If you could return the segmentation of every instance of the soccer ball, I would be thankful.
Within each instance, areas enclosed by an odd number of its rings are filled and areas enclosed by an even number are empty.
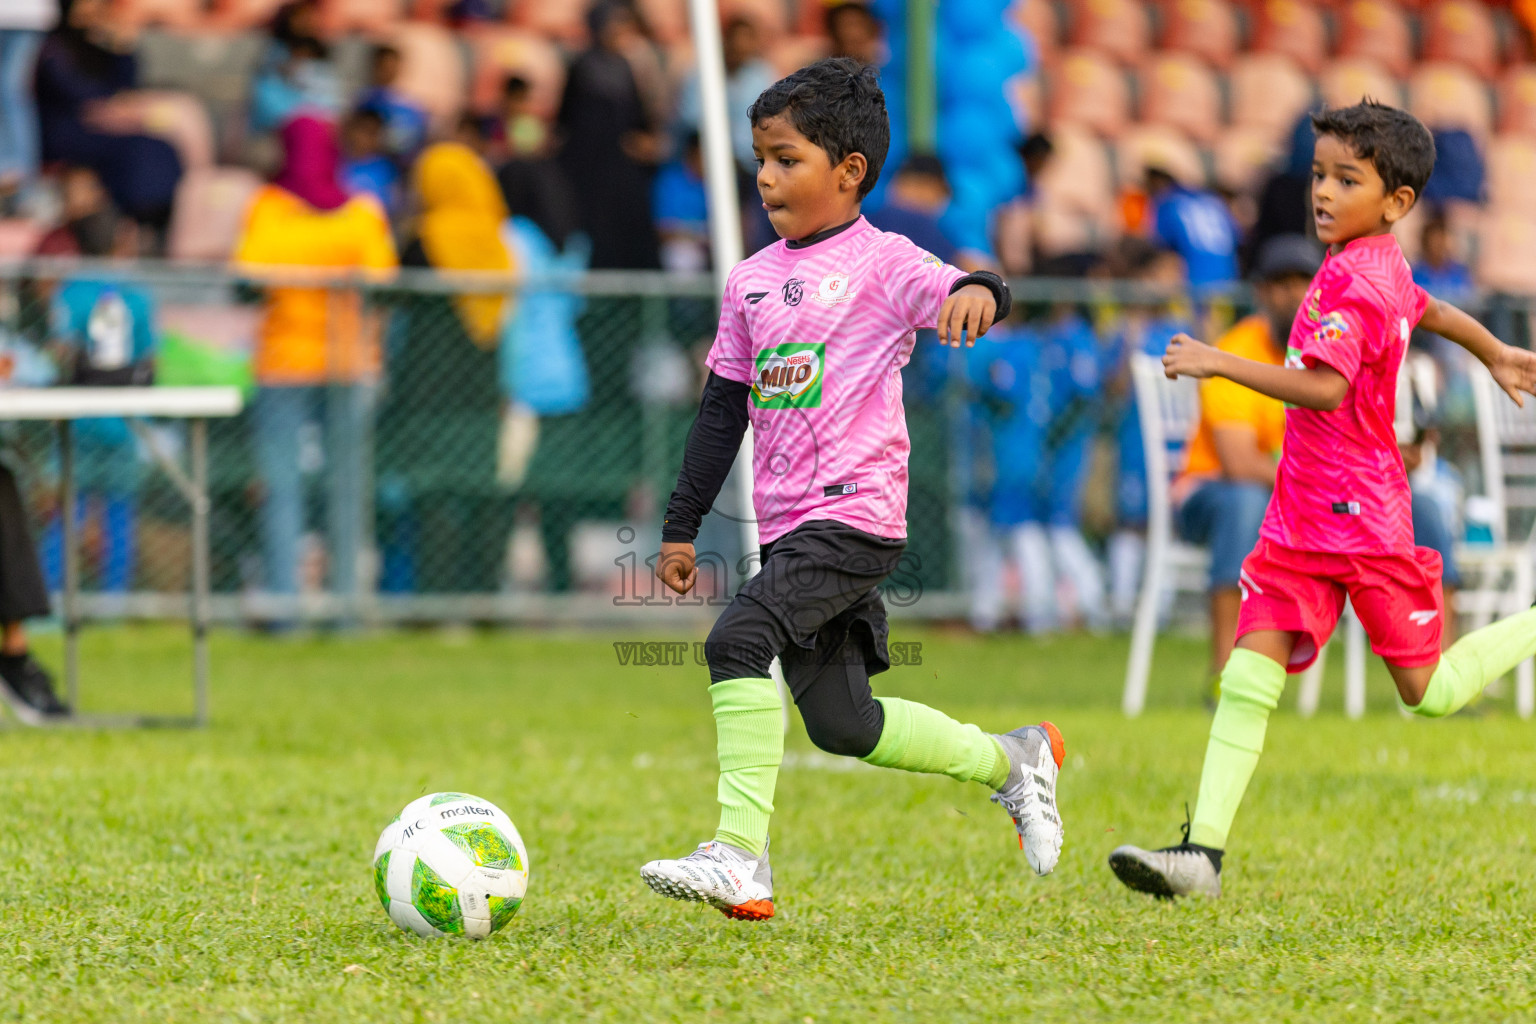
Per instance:
[[[400,927],[425,937],[463,935],[477,939],[487,937],[507,924],[517,912],[528,885],[528,857],[522,839],[509,817],[489,801],[463,793],[448,792],[426,795],[408,804],[380,835],[373,858],[373,876],[377,894],[389,918]]]

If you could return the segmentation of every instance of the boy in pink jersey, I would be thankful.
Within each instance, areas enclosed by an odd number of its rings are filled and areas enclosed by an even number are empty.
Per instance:
[[[1429,718],[1452,714],[1519,662],[1536,655],[1536,608],[1464,636],[1441,655],[1443,615],[1440,555],[1414,544],[1409,487],[1394,430],[1397,378],[1413,327],[1427,329],[1469,349],[1517,404],[1536,389],[1536,354],[1502,344],[1472,317],[1417,287],[1391,229],[1412,208],[1434,165],[1434,145],[1429,131],[1409,113],[1369,101],[1316,114],[1312,201],[1318,238],[1331,248],[1292,324],[1285,366],[1269,366],[1221,352],[1184,335],[1173,338],[1163,359],[1167,376],[1224,377],[1290,405],[1276,484],[1257,546],[1243,564],[1237,647],[1223,673],[1194,815],[1180,845],[1152,851],[1124,845],[1111,853],[1110,866],[1128,887],[1166,898],[1185,895],[1220,896],[1220,864],[1231,824],[1261,752],[1269,713],[1277,706],[1287,672],[1300,672],[1310,665],[1331,634],[1348,595],[1377,653],[1387,662],[1404,708]]]
[[[713,626],[705,648],[718,738],[720,823],[713,839],[686,857],[647,862],[641,878],[662,896],[711,904],[734,919],[763,920],[774,914],[767,832],[783,745],[782,706],[769,666],[776,655],[811,739],[822,749],[878,765],[984,783],[1011,817],[1030,864],[1042,875],[1054,869],[1063,838],[1053,790],[1064,751],[1060,733],[1047,722],[994,736],[918,703],[872,696],[869,676],[889,667],[886,614],[877,586],[896,569],[905,546],[908,451],[900,371],[912,352],[915,329],[936,326],[946,344],[971,343],[1009,310],[1008,288],[992,273],[964,274],[897,235],[878,231],[859,215],[860,203],[875,184],[889,145],[889,123],[875,70],[848,59],[831,59],[806,67],[764,91],[750,111],[762,204],[782,240],[739,264],[729,274],[705,390],[664,523],[657,574],[674,592],[687,593],[697,578],[693,538],[728,474],[749,422],[753,429],[754,504],[762,543],[760,572],[747,581]]]

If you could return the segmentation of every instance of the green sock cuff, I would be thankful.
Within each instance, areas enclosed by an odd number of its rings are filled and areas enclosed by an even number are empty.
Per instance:
[[[1536,655],[1536,608],[1532,608],[1465,635],[1443,654],[1418,705],[1410,706],[1399,700],[1399,706],[1418,716],[1435,718],[1449,716],[1476,698],[1489,683],[1510,671],[1521,662]]]
[[[766,845],[779,765],[783,760],[784,738],[781,701],[776,683],[770,678],[745,678],[721,681],[709,687],[717,730],[717,750],[720,772],[717,795],[722,811],[716,838],[759,855]]]
[[[715,715],[757,711],[779,711],[783,708],[777,686],[772,678],[761,677],[723,680],[710,686],[709,691]]]
[[[1220,689],[1223,697],[1231,695],[1240,700],[1261,705],[1268,710],[1275,709],[1283,692],[1287,674],[1285,666],[1262,654],[1240,647],[1234,649],[1221,675]]]
[[[876,748],[862,760],[875,765],[922,773],[945,774],[959,781],[987,782],[997,774],[997,761],[1002,760],[1006,779],[1006,761],[996,741],[972,724],[963,724],[928,706],[896,698],[877,697],[885,713],[885,724]]]
[[[1006,753],[999,742],[994,736],[988,735],[992,751],[990,768],[987,764],[985,756],[977,772],[987,772],[984,781],[989,787],[995,790],[1001,789],[1006,782],[1011,769],[1011,765]]]

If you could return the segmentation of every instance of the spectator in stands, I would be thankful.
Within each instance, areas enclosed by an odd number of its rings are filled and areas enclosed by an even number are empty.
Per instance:
[[[97,174],[88,167],[65,167],[58,177],[61,208],[59,223],[40,238],[35,250],[37,256],[58,257],[79,256],[90,243],[90,236],[111,238],[110,226],[116,219],[110,200]]]
[[[482,160],[486,159],[491,137],[489,120],[471,111],[464,111],[456,121],[452,141],[470,149]]]
[[[402,265],[451,272],[495,272],[508,278],[494,294],[415,295],[401,309],[391,332],[386,398],[378,426],[376,472],[380,490],[381,534],[385,537],[386,589],[436,593],[498,591],[507,535],[509,502],[497,486],[497,446],[501,404],[497,355],[509,303],[504,296],[515,266],[502,234],[508,213],[496,181],[477,153],[458,142],[429,145],[416,162],[411,185],[418,217],[413,238],[402,252]]]
[[[1284,404],[1224,379],[1212,379],[1200,385],[1201,416],[1187,449],[1186,466],[1173,491],[1178,532],[1188,541],[1211,549],[1209,592],[1211,631],[1209,678],[1214,685],[1232,652],[1240,603],[1239,576],[1242,562],[1255,545],[1274,484],[1285,420]],[[1322,257],[1318,244],[1299,234],[1272,237],[1260,251],[1253,275],[1259,310],[1236,324],[1217,341],[1217,348],[1252,360],[1278,365],[1284,363],[1286,338]]]
[[[831,43],[831,56],[853,58],[863,64],[882,64],[885,58],[882,26],[869,5],[859,0],[847,0],[828,7],[826,15],[826,31]]]
[[[67,369],[66,380],[76,383],[123,384],[133,377],[146,384],[158,344],[155,299],[147,288],[108,269],[96,268],[68,275],[53,296],[50,317],[52,346]],[[76,499],[75,522],[84,535],[100,536],[97,583],[102,593],[125,594],[131,585],[136,556],[138,496],[143,468],[136,439],[126,420],[116,417],[80,419],[74,427]],[[138,249],[135,226],[108,208],[89,214],[88,229],[75,232],[82,256],[132,258]],[[44,564],[51,588],[60,589],[63,578],[63,510],[50,519],[43,537]]]
[[[492,151],[500,161],[546,156],[549,148],[549,126],[536,110],[531,82],[519,75],[510,75],[504,81],[498,115],[495,119],[490,136]]]
[[[710,264],[710,244],[708,207],[699,134],[693,133],[685,139],[679,157],[663,166],[657,175],[654,192],[654,201],[661,246],[662,267],[666,270],[685,273],[708,271]]]
[[[1464,129],[1431,126],[1435,150],[1435,161],[1433,171],[1425,186],[1422,201],[1439,208],[1447,203],[1480,204],[1484,198],[1485,170],[1484,160],[1472,135]]]
[[[1411,442],[1399,445],[1412,490],[1411,510],[1415,545],[1432,549],[1441,555],[1443,567],[1441,586],[1445,619],[1442,646],[1448,648],[1458,637],[1455,596],[1462,584],[1456,557],[1456,539],[1460,534],[1460,509],[1465,497],[1464,483],[1458,471],[1438,454],[1439,431],[1429,424],[1430,419],[1415,400],[1414,434]]]
[[[46,32],[54,27],[58,18],[57,0],[10,0],[0,10],[0,109],[6,113],[0,120],[0,218],[15,214],[22,191],[36,177],[39,161],[37,113],[31,86],[36,58]]]
[[[1057,307],[1027,326],[1002,325],[976,346],[973,367],[981,371],[977,385],[991,412],[994,478],[990,519],[998,541],[1019,569],[1024,627],[1030,633],[1048,632],[1074,619],[1094,630],[1108,626],[1102,569],[1080,532],[1082,500],[1097,423],[1096,403],[1099,389],[1098,344],[1096,334],[1073,306]],[[985,632],[998,627],[1002,606],[1001,565],[979,574],[973,594],[971,624]],[[1076,605],[1067,616],[1058,613],[1057,596],[1062,582],[1067,584]]]
[[[1237,252],[1237,229],[1226,204],[1213,192],[1181,184],[1165,167],[1151,166],[1146,169],[1145,186],[1149,202],[1154,236],[1160,243],[1178,254],[1184,261],[1189,286],[1195,290],[1229,283],[1238,279]]]
[[[593,45],[576,59],[569,71],[557,123],[564,141],[560,153],[561,166],[578,196],[601,197],[601,201],[584,201],[579,208],[584,228],[592,242],[592,266],[603,269],[652,269],[660,267],[658,238],[654,223],[651,198],[652,177],[663,146],[655,124],[650,120],[634,72],[624,53],[643,41],[635,14],[629,7],[609,0],[599,0],[587,15]]]
[[[257,463],[266,490],[262,524],[267,590],[284,596],[298,593],[300,541],[304,530],[304,485],[300,463],[300,433],[306,423],[318,417],[327,431],[329,501],[327,505],[333,590],[347,594],[356,586],[356,556],[360,541],[362,497],[356,454],[369,408],[370,389],[379,373],[378,324],[354,289],[276,285],[266,288],[266,306],[257,341],[255,371],[259,388],[253,410]],[[339,150],[329,123],[305,115],[292,120],[280,131],[285,163],[277,177],[254,196],[236,252],[235,264],[253,278],[308,267],[318,272],[370,271],[381,274],[396,268],[397,258],[384,210],[372,196],[349,197],[338,179]]]
[[[429,122],[425,110],[396,88],[402,64],[401,51],[390,45],[374,46],[370,60],[370,86],[357,101],[357,109],[371,111],[382,117],[385,127],[385,150],[399,160],[410,162],[426,143]]]
[[[182,172],[181,161],[170,143],[145,133],[142,118],[131,101],[138,71],[130,37],[112,17],[108,0],[64,0],[62,24],[47,36],[38,58],[36,89],[43,160],[82,165],[94,169],[119,210],[152,229],[155,246],[169,221],[175,189]]]
[[[760,30],[753,19],[738,16],[728,20],[723,33],[723,54],[727,80],[727,111],[734,157],[742,171],[755,176],[755,160],[752,150],[751,125],[746,116],[749,107],[778,77],[764,57]],[[678,104],[677,128],[680,135],[697,134],[701,127],[702,107],[698,75],[695,71],[683,85]]]
[[[531,89],[526,81],[514,75],[508,79],[504,89],[504,143],[509,155],[497,170],[497,179],[507,205],[513,216],[528,218],[557,250],[564,250],[568,238],[581,229],[581,219],[575,194],[558,161],[551,156],[551,133],[547,124],[535,113],[531,104]]]
[[[1025,169],[1025,180],[1020,195],[997,210],[994,217],[995,248],[1005,276],[1014,277],[1030,273],[1034,264],[1034,253],[1032,225],[1039,177],[1049,163],[1054,152],[1054,145],[1047,134],[1036,132],[1025,138],[1017,148]]]
[[[47,616],[50,612],[48,593],[27,522],[27,512],[13,471],[0,461],[0,676],[9,702],[25,716],[57,717],[69,714],[69,708],[60,701],[54,690],[51,675],[32,657],[24,624],[27,619]]]
[[[249,120],[252,131],[261,134],[275,130],[300,112],[318,113],[328,117],[338,117],[343,108],[342,90],[327,47],[319,37],[319,9],[317,0],[295,0],[279,7],[270,26],[271,38],[252,81]]]
[[[385,125],[382,117],[376,110],[360,109],[350,114],[343,126],[343,149],[345,157],[341,171],[341,181],[351,195],[367,194],[375,197],[392,218],[398,213],[400,204],[401,176],[396,162],[385,152],[384,141]]]
[[[1444,213],[1436,210],[1425,223],[1421,233],[1421,244],[1419,257],[1413,268],[1413,281],[1433,294],[1457,305],[1464,305],[1476,290],[1469,266],[1454,257],[1449,229]]]
[[[868,217],[871,223],[882,230],[901,234],[946,263],[955,263],[958,255],[940,228],[940,219],[949,203],[951,192],[942,162],[934,154],[921,152],[909,155],[891,179],[885,205]]]
[[[1310,201],[1315,136],[1309,112],[1301,115],[1294,128],[1285,162],[1267,179],[1258,197],[1256,218],[1244,242],[1242,267],[1251,276],[1260,250],[1272,238],[1283,235],[1301,235],[1316,237]]]

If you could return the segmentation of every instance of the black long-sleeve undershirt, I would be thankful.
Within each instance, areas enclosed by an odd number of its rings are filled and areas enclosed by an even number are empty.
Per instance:
[[[671,543],[688,543],[696,537],[703,518],[711,508],[735,460],[748,425],[748,405],[751,384],[723,378],[711,370],[705,385],[698,415],[688,435],[682,467],[664,517],[661,540]]]

